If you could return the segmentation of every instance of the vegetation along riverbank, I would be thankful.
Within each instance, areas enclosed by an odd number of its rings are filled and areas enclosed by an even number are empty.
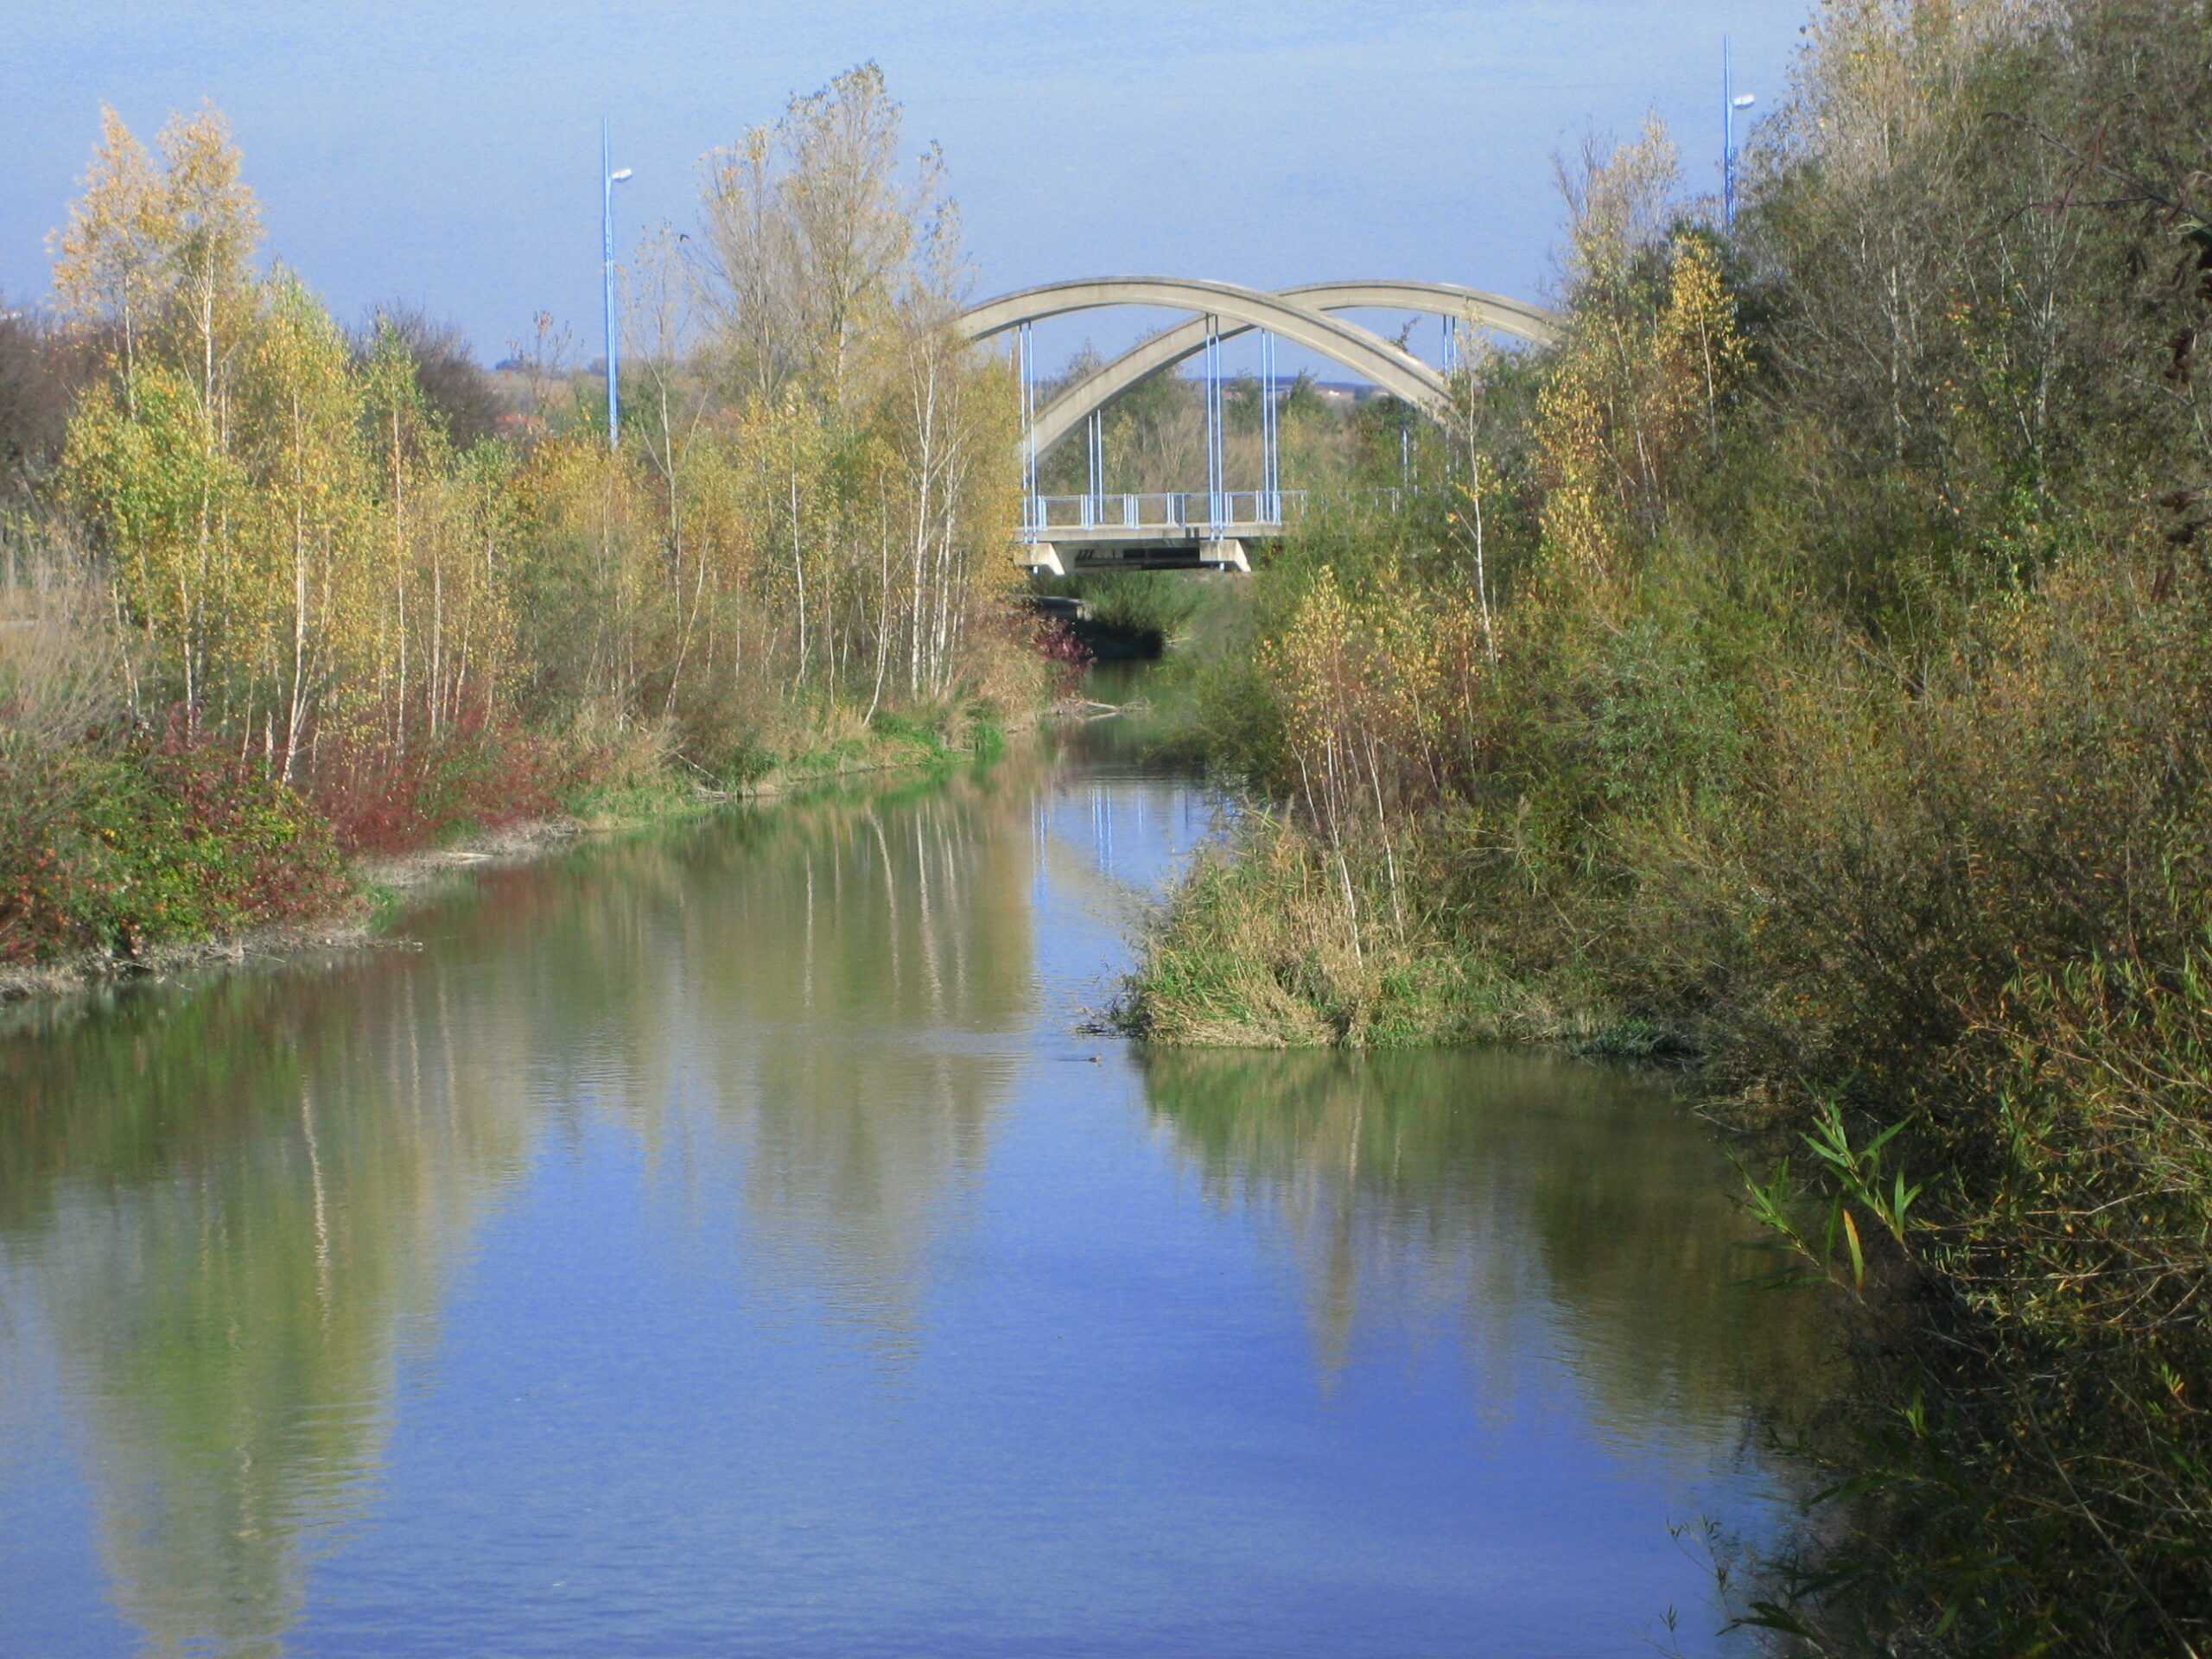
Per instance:
[[[1478,361],[1461,375],[1448,430],[1422,434],[1410,507],[1338,511],[1291,543],[1232,613],[1208,617],[1185,661],[1186,741],[1246,779],[1262,810],[1232,855],[1201,866],[1161,919],[1122,1009],[1128,1027],[1160,1043],[1395,1044],[1498,1036],[1684,1056],[1718,1100],[1796,1151],[1756,1171],[1753,1200],[1797,1267],[1861,1316],[1841,1433],[1821,1437],[1842,1486],[1818,1564],[1774,1576],[1753,1618],[1826,1651],[2202,1654],[2212,1636],[2212,10],[2200,3],[1834,3],[1812,17],[1793,97],[1761,130],[1732,230],[1681,206],[1673,149],[1658,130],[1561,169],[1571,215],[1563,336],[1548,353]]]
[[[933,160],[901,173],[899,111],[870,66],[792,102],[779,122],[706,159],[696,234],[652,238],[625,274],[629,417],[609,444],[601,372],[571,365],[568,337],[544,319],[495,376],[416,310],[383,307],[349,333],[283,264],[261,267],[258,208],[221,115],[211,108],[172,119],[149,149],[111,111],[54,255],[59,316],[7,313],[0,338],[0,965],[38,986],[56,962],[119,961],[358,910],[372,861],[550,819],[627,820],[860,768],[925,764],[993,746],[1064,688],[1071,648],[1020,605],[1005,531],[1015,519],[1012,378],[950,327],[963,274],[957,220]]]

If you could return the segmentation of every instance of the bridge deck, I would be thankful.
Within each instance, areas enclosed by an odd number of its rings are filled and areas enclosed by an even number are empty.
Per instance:
[[[1249,520],[1213,524],[1129,526],[1115,525],[1065,526],[1039,531],[1023,539],[1050,543],[1064,550],[1075,547],[1135,551],[1171,548],[1224,539],[1266,541],[1280,539],[1285,529],[1281,520]]]
[[[1157,540],[1134,543],[1025,541],[1016,548],[1015,561],[1033,574],[1064,575],[1086,572],[1120,573],[1151,570],[1231,570],[1248,573],[1250,566],[1244,540],[1236,536],[1217,537],[1210,533],[1178,541]]]
[[[1277,540],[1305,514],[1309,497],[1302,491],[1165,493],[1036,497],[1028,501],[1016,560],[1033,570],[1065,575],[1074,569],[1111,570],[1217,569],[1249,569],[1244,550],[1248,544]],[[1402,504],[1402,491],[1384,490],[1370,493],[1394,511]]]
[[[1272,525],[1278,533],[1287,515],[1295,517],[1306,507],[1306,492],[1241,491],[1126,493],[1033,497],[1027,504],[1024,534],[1034,538],[1057,540],[1081,536],[1135,541],[1159,536],[1173,537],[1229,532],[1231,524]]]

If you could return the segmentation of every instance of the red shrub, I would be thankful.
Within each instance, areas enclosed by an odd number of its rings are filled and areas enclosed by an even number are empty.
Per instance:
[[[308,793],[332,823],[340,845],[351,851],[391,851],[427,843],[454,833],[485,830],[553,813],[573,769],[561,747],[518,727],[494,725],[478,715],[431,734],[411,732],[402,747],[387,733],[359,731],[321,740]]]
[[[1070,622],[1062,618],[1047,616],[1038,619],[1033,635],[1035,650],[1052,666],[1054,692],[1061,696],[1072,696],[1079,687],[1084,671],[1092,660],[1092,652],[1076,634]]]

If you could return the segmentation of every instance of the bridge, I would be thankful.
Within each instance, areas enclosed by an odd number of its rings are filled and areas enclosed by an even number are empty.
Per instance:
[[[1022,401],[1025,509],[1018,539],[1020,562],[1033,571],[1183,569],[1249,569],[1247,544],[1279,537],[1305,505],[1302,493],[1283,491],[1280,474],[1275,341],[1285,339],[1334,361],[1433,419],[1446,407],[1458,329],[1463,323],[1543,346],[1556,335],[1554,314],[1525,302],[1455,284],[1389,280],[1321,283],[1270,291],[1206,279],[1115,276],[1048,283],[985,301],[963,313],[959,324],[969,341],[1018,330]],[[1148,378],[1203,354],[1209,484],[1204,492],[1131,495],[1104,493],[1102,410],[1111,399]],[[1050,317],[1111,306],[1166,308],[1196,314],[1147,338],[1039,407],[1032,327]],[[1223,474],[1222,342],[1256,330],[1262,334],[1262,478],[1256,489],[1230,490]],[[1335,314],[1373,308],[1440,316],[1446,322],[1445,370],[1430,365],[1385,337]],[[1081,497],[1043,497],[1037,486],[1037,460],[1082,425],[1088,432],[1090,488]]]

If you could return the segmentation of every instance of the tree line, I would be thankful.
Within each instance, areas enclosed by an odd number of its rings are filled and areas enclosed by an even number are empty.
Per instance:
[[[127,738],[222,750],[313,800],[349,842],[428,832],[439,815],[480,819],[521,776],[584,773],[644,751],[690,776],[731,785],[782,753],[896,709],[952,724],[1038,695],[1036,654],[1011,604],[1014,402],[1007,370],[965,345],[953,326],[967,276],[941,156],[904,164],[899,108],[873,64],[852,70],[702,162],[699,233],[656,232],[623,274],[629,419],[610,448],[601,402],[562,368],[549,319],[521,365],[526,405],[513,420],[451,331],[393,308],[349,335],[295,270],[261,264],[262,217],[226,121],[212,106],[170,120],[149,148],[108,110],[79,197],[52,243],[56,319],[46,327],[15,319],[0,339],[0,415],[9,417],[8,593],[19,625],[0,647],[0,762],[40,776],[52,810],[12,836],[20,858],[67,836],[70,791],[92,785],[60,754]]]

